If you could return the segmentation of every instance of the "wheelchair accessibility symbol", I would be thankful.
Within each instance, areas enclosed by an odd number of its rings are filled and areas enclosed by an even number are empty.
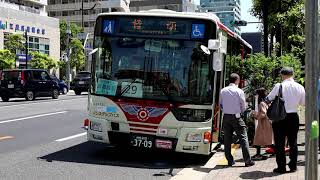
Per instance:
[[[204,38],[205,29],[205,25],[203,24],[192,24],[192,31],[191,38]]]

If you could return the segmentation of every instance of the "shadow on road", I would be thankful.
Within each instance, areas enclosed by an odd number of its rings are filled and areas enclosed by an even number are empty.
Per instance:
[[[119,166],[128,167],[143,168],[154,169],[183,168],[187,166],[194,165],[196,166],[203,165],[209,160],[210,156],[204,156],[188,154],[168,152],[150,151],[144,151],[133,149],[121,149],[112,147],[108,147],[104,144],[95,143],[91,142],[85,142],[69,148],[41,157],[38,159],[45,160],[48,162],[56,161],[69,162],[90,164],[99,165],[104,165]]]
[[[271,172],[254,171],[253,171],[251,172],[246,172],[241,174],[240,177],[240,178],[245,179],[255,179],[270,178],[275,176],[279,176],[281,174],[278,174]]]

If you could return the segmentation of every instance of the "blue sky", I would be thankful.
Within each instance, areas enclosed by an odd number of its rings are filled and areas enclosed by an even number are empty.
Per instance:
[[[252,6],[252,0],[240,0],[241,2],[241,15],[243,20],[245,20],[249,22],[255,22],[259,21],[259,20],[251,15],[250,14],[250,9]],[[242,32],[255,32],[259,31],[258,24],[250,24],[245,27],[241,27]],[[199,4],[200,0],[195,0],[195,3],[198,4]]]

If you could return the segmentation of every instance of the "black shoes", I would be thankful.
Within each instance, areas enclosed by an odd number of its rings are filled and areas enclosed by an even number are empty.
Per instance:
[[[297,171],[297,168],[290,168],[290,171],[288,172],[293,173]]]
[[[286,173],[286,169],[282,169],[276,168],[272,171],[275,173],[282,174]]]
[[[255,165],[255,162],[253,161],[248,162],[250,163],[245,163],[245,167],[249,167]]]
[[[234,161],[230,163],[228,161],[228,166],[233,166],[235,163],[235,161]]]

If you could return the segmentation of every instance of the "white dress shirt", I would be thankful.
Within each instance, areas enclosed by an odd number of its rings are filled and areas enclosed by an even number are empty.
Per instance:
[[[296,82],[295,82],[293,78],[290,78],[285,80],[281,83],[282,85],[282,92],[283,98],[285,102],[285,108],[287,113],[294,113],[298,112],[298,109],[299,105],[305,106],[305,90],[303,86]],[[271,101],[275,99],[279,92],[280,83],[277,83],[267,97],[267,99]]]
[[[236,85],[232,83],[230,85],[222,89],[220,93],[220,105],[224,114],[239,114],[245,111],[246,105],[245,99],[245,95],[243,91]]]

